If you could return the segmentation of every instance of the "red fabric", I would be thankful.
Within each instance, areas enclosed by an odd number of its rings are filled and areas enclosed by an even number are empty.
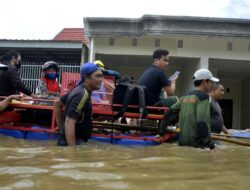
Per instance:
[[[56,80],[49,79],[44,77],[42,77],[41,80],[45,82],[47,86],[48,91],[51,92],[56,92],[54,93],[59,92],[59,86]]]
[[[76,81],[71,80],[70,82],[69,80],[68,87],[67,85],[69,92],[73,90],[76,86]]]
[[[0,124],[9,123],[13,122],[14,123],[20,122],[19,121],[21,117],[20,113],[14,112],[14,111],[12,112],[1,112],[0,115]]]
[[[68,72],[64,72],[62,73],[61,90],[61,95],[63,95],[67,93],[73,89],[74,88],[74,84],[78,83],[76,82],[80,80],[80,73],[72,73]]]

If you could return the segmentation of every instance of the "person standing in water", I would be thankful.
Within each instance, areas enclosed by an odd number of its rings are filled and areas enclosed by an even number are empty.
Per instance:
[[[57,142],[58,146],[74,146],[81,143],[82,140],[87,142],[92,132],[92,113],[91,92],[99,89],[102,83],[103,74],[99,67],[95,64],[91,62],[87,62],[89,63],[82,64],[80,71],[81,76],[81,80],[78,85],[78,86],[74,88],[71,92],[63,96],[55,102],[54,107],[55,107],[55,111],[57,126],[61,127],[59,138]],[[63,107],[65,107],[64,112],[62,114]]]

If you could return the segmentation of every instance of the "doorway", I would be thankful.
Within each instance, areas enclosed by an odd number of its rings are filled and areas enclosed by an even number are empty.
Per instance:
[[[223,119],[224,119],[224,125],[225,125],[227,129],[232,129],[232,125],[233,111],[233,100],[231,99],[224,99],[219,101],[219,105],[221,106]]]

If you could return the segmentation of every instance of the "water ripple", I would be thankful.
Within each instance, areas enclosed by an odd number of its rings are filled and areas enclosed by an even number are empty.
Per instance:
[[[48,171],[49,170],[43,169],[32,167],[0,167],[0,174],[28,174],[43,173],[47,173]]]
[[[18,153],[31,154],[36,154],[49,152],[51,150],[46,149],[42,147],[39,147],[35,148],[18,148],[17,151]]]
[[[124,182],[105,182],[98,186],[99,187],[109,189],[127,189],[129,188],[129,184]]]
[[[7,190],[18,189],[25,188],[29,188],[34,186],[34,182],[30,180],[22,180],[18,181],[13,184],[11,184],[7,186],[0,187],[0,190]]]
[[[56,165],[51,166],[51,168],[56,169],[65,169],[76,168],[83,167],[96,168],[103,167],[105,164],[102,162],[91,162],[89,163],[64,163]]]
[[[77,180],[118,180],[123,178],[122,176],[115,174],[110,173],[94,172],[84,172],[77,170],[62,170],[60,171],[54,172],[54,174],[52,175],[58,176],[71,178]]]
[[[54,161],[61,162],[68,162],[70,160],[66,159],[60,158],[51,159]]]

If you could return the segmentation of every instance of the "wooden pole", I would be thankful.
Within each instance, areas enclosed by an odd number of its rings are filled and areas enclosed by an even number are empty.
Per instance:
[[[211,134],[212,139],[217,140],[223,141],[225,142],[232,143],[245,146],[250,146],[250,142],[243,141],[235,139],[233,139],[228,137],[232,137],[234,138],[234,136],[226,135],[225,136],[218,134]],[[114,127],[118,129],[131,130],[140,130],[157,131],[157,127],[147,126],[142,126],[130,125],[126,124],[114,123]],[[104,122],[93,121],[93,124],[99,128],[104,127],[102,128],[107,128],[109,129],[111,125],[111,123],[109,122],[104,123]],[[180,133],[179,132],[178,130],[174,130],[170,129],[170,130],[167,129],[168,132],[176,133]]]
[[[114,129],[121,130],[133,130],[146,131],[157,132],[158,130],[158,128],[153,126],[142,126],[132,125],[117,123],[113,123],[114,127]],[[94,121],[92,122],[94,127],[99,128],[111,129],[111,127],[112,123],[110,122],[102,122]]]
[[[237,138],[246,139],[250,139],[250,137],[240,136],[231,135],[227,134],[222,134],[212,133],[212,135],[217,136],[225,137],[230,138]]]
[[[235,137],[233,136],[227,136],[225,137],[217,135],[219,134],[214,135],[216,134],[211,134],[212,139],[214,140],[218,140],[230,143],[232,143],[245,146],[250,146],[250,142],[243,141],[229,138],[230,137]],[[179,131],[177,130],[172,130],[172,129],[167,131],[172,132],[179,133]]]
[[[246,146],[250,146],[250,143],[245,141],[238,140],[225,137],[218,136],[214,135],[210,135],[212,136],[212,139],[217,140],[223,141],[236,144]]]

